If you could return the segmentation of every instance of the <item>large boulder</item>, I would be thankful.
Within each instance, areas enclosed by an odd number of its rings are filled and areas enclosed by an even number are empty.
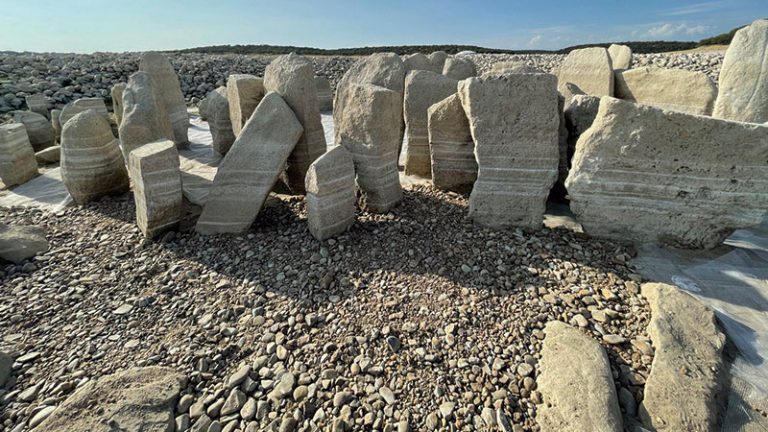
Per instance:
[[[573,83],[587,94],[597,96],[612,96],[614,89],[614,77],[613,68],[610,56],[605,48],[594,47],[572,50],[561,65],[558,77],[558,90],[563,91],[567,83]]]
[[[611,59],[613,70],[621,70],[630,69],[632,62],[632,51],[630,47],[625,45],[611,44],[608,49],[608,52]]]
[[[239,135],[243,127],[250,117],[264,96],[265,92],[262,79],[252,75],[242,74],[233,74],[228,77],[226,86],[233,132],[236,138]]]
[[[317,93],[319,108],[321,112],[331,112],[333,109],[333,93],[331,87],[330,82],[327,77],[323,76],[315,76],[315,85]]]
[[[209,93],[207,97],[207,106],[206,108],[209,128],[212,135],[212,144],[215,151],[223,156],[228,152],[235,140],[235,136],[232,128],[227,91],[226,87],[222,86]]]
[[[112,87],[111,91],[112,105],[116,123],[119,127],[121,123],[123,116],[123,94],[126,87],[126,83],[117,83]]]
[[[615,75],[615,97],[626,100],[665,109],[693,114],[710,115],[718,92],[716,84],[703,72],[678,69],[670,69],[646,67],[627,70],[616,70]]]
[[[306,179],[306,206],[309,231],[317,240],[324,240],[344,232],[355,222],[356,189],[355,182],[355,169],[351,154],[343,146],[336,146],[316,160],[310,165]]]
[[[48,147],[55,145],[55,132],[49,120],[40,114],[29,111],[15,111],[13,119],[15,123],[22,124],[26,130],[29,141],[34,151],[39,151]]]
[[[50,113],[48,109],[48,102],[45,96],[41,94],[34,94],[25,97],[25,101],[29,111],[34,112],[43,116],[48,120],[50,120]]]
[[[151,367],[135,368],[102,377],[84,384],[40,424],[33,431],[38,432],[48,431],[64,432],[109,432],[114,431],[137,432],[171,432],[175,430],[174,413],[175,404],[184,378],[172,369],[155,366]]]
[[[159,93],[156,88],[157,84],[147,72],[140,71],[131,75],[122,95],[123,117],[119,127],[119,133],[123,154],[126,160],[131,151],[151,142],[169,139],[173,141],[175,136],[166,107],[157,97]]]
[[[492,75],[464,80],[459,83],[459,95],[468,119],[475,147],[475,154],[478,164],[478,176],[471,193],[469,216],[479,224],[494,228],[508,227],[512,225],[538,229],[542,224],[547,196],[556,179],[559,160],[558,137],[559,118],[557,85],[556,78],[549,74],[509,74],[496,76]]]
[[[133,188],[137,224],[145,237],[152,238],[166,231],[175,229],[181,219],[182,211],[182,199],[181,176],[179,166],[179,155],[174,142],[170,139],[147,144],[130,152],[128,166]]]
[[[39,253],[47,251],[50,246],[46,238],[46,233],[43,228],[35,226],[7,225],[0,222],[0,258],[14,263],[19,264],[25,260],[33,257]],[[1,388],[3,383],[0,383]]]
[[[104,99],[99,97],[93,98],[84,98],[78,99],[64,106],[59,116],[59,122],[62,128],[73,117],[87,110],[93,110],[102,115],[108,120],[108,111]]]
[[[470,191],[477,177],[478,168],[474,153],[474,145],[469,124],[458,94],[454,94],[431,106],[428,111],[429,146],[431,161],[431,172],[433,184],[438,189],[462,192]]]
[[[443,75],[456,80],[461,80],[472,77],[477,76],[477,71],[474,63],[469,57],[450,57],[445,62],[442,72]]]
[[[189,117],[186,108],[186,104],[176,72],[168,59],[162,54],[155,52],[147,52],[142,55],[139,66],[139,70],[148,73],[152,78],[157,99],[159,104],[164,107],[169,119],[174,135],[174,142],[178,145],[188,144]]]
[[[762,125],[734,122],[658,109],[612,98],[601,98],[597,116],[592,126],[579,139],[566,185],[571,199],[571,207],[587,233],[595,236],[642,242],[658,242],[692,248],[710,248],[718,245],[735,229],[759,224],[768,210],[768,190],[765,186],[765,173],[768,168],[768,128]]]
[[[427,56],[429,60],[430,64],[430,71],[440,74],[443,70],[446,61],[449,57],[447,53],[443,51],[435,51]]]
[[[768,121],[768,57],[768,20],[762,19],[754,22],[750,25],[737,31],[729,46],[722,64],[719,77],[719,94],[714,109],[713,116],[719,118],[745,122],[762,123]]]
[[[425,54],[421,53],[415,53],[402,58],[406,73],[415,70],[432,70],[432,65],[429,59]]]
[[[39,174],[35,154],[27,136],[25,126],[21,124],[5,124],[0,126],[0,178],[6,188],[12,186],[22,184],[35,177]]]

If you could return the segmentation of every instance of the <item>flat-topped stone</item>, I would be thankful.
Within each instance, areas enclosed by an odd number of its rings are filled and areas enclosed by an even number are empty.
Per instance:
[[[305,198],[309,228],[310,233],[318,240],[324,240],[345,232],[355,221],[356,194],[355,169],[351,154],[343,146],[336,146],[320,157],[311,164],[307,173],[305,189],[307,193]]]
[[[433,184],[438,189],[462,192],[470,191],[477,177],[478,168],[474,153],[474,145],[469,124],[458,94],[454,94],[431,106],[428,111],[428,121],[429,143],[431,162],[431,172]]]
[[[117,83],[112,87],[111,92],[112,103],[113,111],[117,125],[120,126],[123,116],[123,93],[126,87],[126,83]]]
[[[39,174],[34,152],[32,147],[28,139],[24,124],[4,124],[0,126],[0,178],[6,188],[11,186],[18,185],[25,183]]]
[[[630,68],[632,63],[632,51],[629,46],[616,44],[611,44],[608,49],[608,52],[611,59],[613,70],[624,70]]]
[[[87,110],[93,110],[102,115],[108,120],[108,113],[104,98],[81,98],[69,103],[63,107],[59,117],[59,121],[63,128],[69,119],[73,118],[74,116]]]
[[[212,136],[212,143],[214,151],[222,155],[226,155],[235,140],[235,136],[232,127],[229,108],[228,95],[226,87],[222,86],[209,93],[207,97],[207,113],[208,123]]]
[[[48,147],[55,145],[55,132],[50,122],[43,115],[30,111],[14,111],[13,122],[21,124],[25,127],[29,141],[35,151],[39,151]]]
[[[168,58],[158,52],[147,52],[142,55],[139,66],[139,70],[148,73],[154,82],[153,88],[159,104],[164,107],[169,119],[174,135],[174,142],[178,145],[188,144],[189,117],[186,108],[186,104],[177,75]]]
[[[711,115],[718,90],[716,84],[704,72],[648,67],[627,70],[616,70],[615,75],[615,97],[626,100],[669,110],[702,115]]]
[[[45,96],[41,94],[34,94],[25,97],[25,101],[29,111],[37,113],[43,116],[50,121],[50,113],[48,107],[48,102]]]
[[[466,57],[449,57],[445,62],[442,72],[443,75],[457,80],[461,80],[472,77],[477,76],[476,66],[472,60]]]
[[[230,116],[233,134],[237,137],[255,109],[263,98],[265,93],[264,87],[262,79],[252,75],[244,74],[231,74],[227,80],[227,98],[229,102]]]
[[[329,112],[333,110],[333,93],[331,88],[330,81],[324,76],[315,76],[314,79],[317,93],[318,101],[320,111],[325,112]]]
[[[166,107],[158,98],[157,82],[146,72],[140,71],[131,75],[122,95],[123,117],[119,127],[119,133],[123,154],[126,160],[132,151],[146,144],[160,140],[174,140],[175,136]]]
[[[145,237],[152,238],[166,231],[175,229],[180,221],[182,213],[182,197],[181,176],[179,166],[179,155],[174,142],[170,140],[149,143],[130,152],[128,166],[133,188],[137,224]]]
[[[566,84],[570,82],[574,84],[587,94],[597,96],[612,96],[614,89],[614,76],[612,63],[608,51],[604,48],[594,47],[573,50],[568,55],[560,67],[558,78],[558,90],[562,91]]]

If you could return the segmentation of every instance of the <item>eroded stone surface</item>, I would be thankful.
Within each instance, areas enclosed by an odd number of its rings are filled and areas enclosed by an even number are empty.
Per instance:
[[[625,45],[611,44],[608,49],[608,52],[611,59],[612,65],[614,70],[619,70],[630,69],[632,62],[632,52],[631,48]]]
[[[55,145],[55,132],[50,122],[43,115],[30,111],[15,111],[13,119],[15,123],[23,124],[30,143],[34,151],[39,151],[48,147]]]
[[[320,111],[329,112],[333,110],[333,94],[329,80],[323,76],[316,76],[314,77]]]
[[[182,200],[181,177],[179,166],[179,156],[174,141],[166,140],[147,144],[130,152],[129,159],[129,172],[132,183],[136,210],[136,222],[145,237],[151,238],[176,227],[181,217],[182,211]]]
[[[28,139],[24,124],[5,124],[0,126],[0,178],[6,188],[11,186],[18,185],[25,183],[39,174],[33,149]]]
[[[62,126],[60,121],[61,111],[62,110],[54,109],[50,111],[51,117],[51,124],[54,130],[57,142],[61,142],[60,141]]]
[[[123,93],[126,87],[126,83],[119,83],[112,86],[111,92],[113,111],[117,125],[120,126],[123,116]]]
[[[103,98],[81,98],[68,104],[63,107],[59,116],[59,121],[62,128],[67,122],[69,120],[78,114],[88,110],[93,110],[102,115],[106,119],[108,120],[108,113],[105,102]]]
[[[336,146],[316,160],[310,165],[306,179],[306,202],[307,216],[310,232],[317,240],[323,240],[344,232],[354,223],[356,200],[355,169],[351,154],[343,146]]]
[[[119,127],[119,133],[123,154],[126,160],[131,151],[151,142],[169,139],[174,141],[175,135],[165,106],[157,97],[158,93],[156,81],[146,72],[139,71],[131,75],[122,95],[124,117]]]
[[[265,92],[262,79],[252,75],[242,74],[233,74],[228,77],[227,84],[227,98],[229,102],[230,112],[230,117],[232,124],[232,129],[236,138],[239,135],[243,127],[264,96]]]
[[[450,190],[460,192],[470,191],[477,177],[478,168],[474,153],[474,144],[468,122],[458,94],[454,94],[431,106],[428,111],[429,146],[431,159],[431,173],[434,186],[439,189]]]
[[[142,55],[139,67],[139,71],[147,72],[155,83],[153,87],[159,104],[164,107],[169,119],[174,135],[174,142],[178,145],[188,144],[188,135],[189,119],[184,98],[178,77],[169,60],[162,54],[155,52],[147,52]]]
[[[212,136],[212,144],[215,152],[225,156],[235,141],[234,131],[233,133],[226,87],[222,86],[211,92],[206,99],[207,101],[207,111],[208,123]]]
[[[716,84],[703,72],[688,71],[680,69],[668,69],[645,67],[615,72],[615,97],[626,100],[669,110],[701,115],[711,115],[714,104],[718,91]]]
[[[612,96],[614,89],[614,74],[610,56],[605,48],[593,47],[591,48],[577,49],[570,52],[561,66],[558,77],[558,90],[562,91],[566,84],[570,82],[574,84],[587,94],[597,96]]]
[[[435,51],[427,56],[430,63],[430,71],[440,74],[443,70],[446,61],[449,57],[447,53],[443,51]]]
[[[472,77],[477,76],[477,72],[475,64],[469,58],[461,57],[450,57],[445,62],[442,72],[443,75],[456,80],[461,80]]]
[[[50,121],[50,114],[48,108],[48,102],[44,95],[40,94],[34,94],[25,97],[25,101],[27,106],[30,111],[34,112],[43,116]]]
[[[420,53],[415,53],[410,55],[403,57],[403,62],[406,72],[406,73],[415,70],[432,70],[432,65],[429,59],[426,54]]]

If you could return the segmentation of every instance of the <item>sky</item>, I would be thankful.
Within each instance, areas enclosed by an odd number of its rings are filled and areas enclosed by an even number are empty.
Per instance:
[[[697,41],[768,16],[768,0],[689,1],[657,0],[566,0],[508,1],[500,0],[328,0],[323,2],[315,0],[128,0],[122,1],[86,0],[0,0],[0,51],[71,52],[170,50],[210,45],[249,44],[291,45],[324,48],[399,45],[461,44],[506,49],[557,49],[573,45],[606,42],[653,40]]]

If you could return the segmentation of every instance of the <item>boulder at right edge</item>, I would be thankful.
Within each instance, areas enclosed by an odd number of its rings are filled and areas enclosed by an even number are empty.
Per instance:
[[[716,84],[703,72],[678,69],[670,69],[646,67],[627,70],[616,70],[615,75],[615,97],[626,100],[665,109],[692,114],[707,115],[711,114],[718,92]]]

